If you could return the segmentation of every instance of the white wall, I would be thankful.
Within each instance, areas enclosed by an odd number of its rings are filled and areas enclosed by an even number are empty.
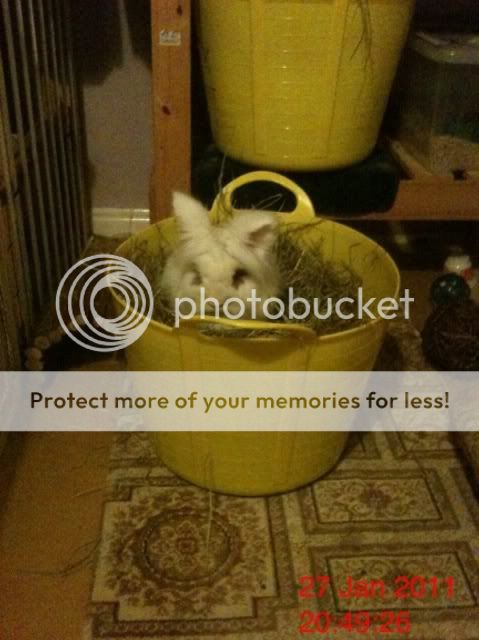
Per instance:
[[[101,2],[73,2],[74,23],[77,63],[83,86],[84,109],[90,170],[90,184],[93,207],[148,208],[149,179],[152,154],[151,150],[152,132],[151,109],[151,70],[149,58],[149,0],[101,0]]]

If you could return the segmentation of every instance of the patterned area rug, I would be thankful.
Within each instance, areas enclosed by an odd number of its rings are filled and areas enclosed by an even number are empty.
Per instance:
[[[147,437],[141,434],[118,434],[111,457],[110,484],[104,508],[101,540],[91,599],[91,616],[87,636],[92,640],[165,640],[172,637],[181,640],[289,640],[305,636],[342,639],[356,637],[426,640],[479,640],[479,509],[455,449],[446,434],[422,433],[353,434],[346,454],[334,471],[311,486],[292,493],[266,498],[241,498],[215,495],[190,485],[170,473],[155,456]],[[353,580],[353,597],[345,598],[348,581]],[[316,578],[313,590],[308,582],[307,576]]]

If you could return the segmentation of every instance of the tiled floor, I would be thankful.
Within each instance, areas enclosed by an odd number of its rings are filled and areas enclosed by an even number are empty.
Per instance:
[[[94,547],[99,535],[102,498],[102,489],[105,485],[111,434],[66,433],[54,434],[39,434],[11,435],[0,463],[0,640],[81,640],[92,576],[89,562],[80,562]],[[434,276],[433,272],[406,272],[403,278],[403,287],[410,287],[417,300],[414,306],[414,323],[421,327],[430,308],[427,299],[430,284]],[[68,565],[76,565],[70,572],[62,573]]]

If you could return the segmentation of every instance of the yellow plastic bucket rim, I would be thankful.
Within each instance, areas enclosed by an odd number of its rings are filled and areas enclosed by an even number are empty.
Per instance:
[[[288,189],[296,196],[296,207],[291,213],[277,213],[288,223],[314,224],[321,219],[316,216],[312,202],[306,192],[291,180],[280,174],[269,171],[255,171],[243,175],[228,183],[217,196],[210,211],[210,218],[215,221],[221,221],[224,215],[225,206],[232,209],[232,195],[236,189],[249,183],[261,181],[270,181]],[[192,318],[183,320],[178,327],[172,327],[152,318],[148,325],[172,334],[181,330],[183,326],[195,327],[211,322],[238,329],[272,330],[291,334],[323,342],[331,342],[343,336],[353,336],[369,330],[377,324],[384,322],[382,318],[372,319],[356,327],[324,335],[318,335],[311,329],[299,323],[288,323],[284,324],[254,320],[235,320],[205,316],[193,316]],[[354,230],[355,234],[367,241],[376,244],[382,255],[392,269],[397,284],[392,298],[397,299],[400,291],[401,279],[399,270],[395,262],[386,250],[359,231]],[[133,237],[144,234],[151,229],[173,220],[171,216],[164,220],[150,226],[124,241],[117,249],[115,253],[120,253],[123,248],[128,246]],[[281,336],[268,336],[246,337],[240,339],[251,341],[277,341]],[[111,294],[117,303],[122,307],[126,306],[125,301],[117,294],[116,290],[110,287]],[[339,227],[349,229],[346,225],[333,221],[328,221]],[[210,337],[215,340],[219,338],[229,340],[229,336],[225,335]],[[139,316],[143,318],[143,314],[135,312]]]

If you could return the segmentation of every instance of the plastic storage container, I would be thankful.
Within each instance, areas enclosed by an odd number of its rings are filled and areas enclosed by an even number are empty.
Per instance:
[[[228,156],[254,166],[287,170],[313,170],[339,168],[359,162],[369,155],[375,145],[401,52],[406,40],[415,0],[201,0],[199,19],[200,48],[211,123],[216,145]]]
[[[431,172],[440,175],[448,175],[457,171],[479,171],[479,35],[435,35],[418,31],[410,41],[402,69],[400,82],[401,104],[399,139],[405,148],[411,153]]]

